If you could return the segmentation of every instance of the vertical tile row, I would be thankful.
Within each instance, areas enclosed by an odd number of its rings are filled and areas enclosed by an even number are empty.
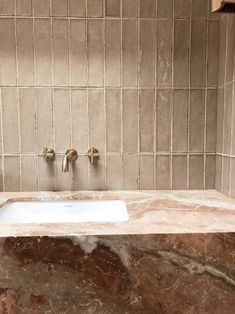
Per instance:
[[[234,147],[235,139],[235,84],[235,66],[234,62],[235,50],[234,32],[235,24],[235,20],[233,16],[224,15],[220,19],[220,52],[219,75],[218,103],[217,128],[217,148],[216,171],[216,188],[220,191],[235,198],[235,182],[234,178],[235,170],[235,151]]]

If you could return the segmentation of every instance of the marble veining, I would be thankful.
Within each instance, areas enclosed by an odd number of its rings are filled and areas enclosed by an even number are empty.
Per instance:
[[[0,314],[7,314],[99,314],[233,314],[235,306],[235,234],[220,234],[137,235],[125,236],[93,236],[58,238],[41,237],[0,239]]]
[[[16,236],[70,236],[93,235],[114,235],[137,234],[166,234],[189,233],[218,233],[235,232],[235,201],[215,191],[117,191],[95,192],[48,192],[16,193],[0,193],[0,206],[12,201],[45,200],[60,200],[64,199],[75,200],[105,200],[117,199],[125,201],[128,209],[129,217],[129,221],[118,223],[84,223],[42,224],[8,225],[2,225],[0,231],[0,237]]]

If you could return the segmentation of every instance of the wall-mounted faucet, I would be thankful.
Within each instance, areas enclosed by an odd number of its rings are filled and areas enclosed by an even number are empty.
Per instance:
[[[68,149],[65,154],[64,159],[63,157],[62,168],[62,172],[66,173],[69,172],[69,163],[72,162],[76,161],[78,157],[78,154],[76,150],[74,149]]]

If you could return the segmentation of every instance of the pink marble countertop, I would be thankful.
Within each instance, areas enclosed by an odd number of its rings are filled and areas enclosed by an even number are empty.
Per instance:
[[[95,200],[106,200],[115,199],[124,200],[127,205],[129,216],[129,220],[125,222],[113,223],[93,223],[37,224],[0,225],[0,237],[35,236],[50,236],[54,237],[61,236],[108,235],[141,234],[167,234],[200,233],[226,233],[235,232],[235,200],[227,197],[218,192],[210,190],[211,191],[118,191],[96,192],[91,191],[87,192],[22,192],[0,193],[0,207],[4,206],[7,202],[34,200],[62,200],[66,199]]]

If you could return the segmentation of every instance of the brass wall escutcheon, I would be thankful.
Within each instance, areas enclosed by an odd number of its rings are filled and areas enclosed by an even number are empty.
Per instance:
[[[93,164],[98,162],[100,158],[100,154],[98,150],[99,149],[97,149],[93,147],[89,149],[86,155],[89,159],[92,164]]]
[[[51,162],[55,160],[55,151],[52,149],[48,149],[46,146],[43,151],[43,158],[45,162]]]

